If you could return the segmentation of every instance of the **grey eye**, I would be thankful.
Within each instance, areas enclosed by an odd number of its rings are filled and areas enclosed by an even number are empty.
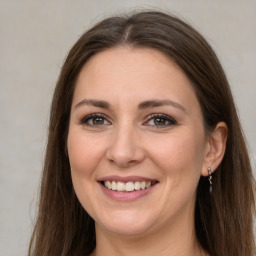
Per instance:
[[[92,118],[91,119],[91,123],[89,120],[88,122],[93,124],[94,125],[103,125],[104,123],[104,118],[100,117],[94,117]]]
[[[98,126],[109,125],[110,123],[107,119],[107,118],[99,114],[91,114],[93,115],[89,115],[85,117],[81,120],[81,124],[89,126]]]
[[[161,118],[157,117],[159,118],[154,118],[154,125],[159,126],[163,126],[167,124],[168,122],[166,119],[162,118]]]
[[[162,128],[174,125],[177,123],[173,118],[165,114],[154,114],[150,116],[149,117],[148,121],[144,124],[146,125],[159,128]]]

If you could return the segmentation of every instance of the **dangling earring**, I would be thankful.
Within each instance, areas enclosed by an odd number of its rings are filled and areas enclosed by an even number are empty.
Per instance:
[[[212,191],[212,183],[213,185],[212,180],[212,176],[211,167],[208,167],[208,174],[209,174],[208,178],[210,186],[210,189],[209,190],[211,195]]]

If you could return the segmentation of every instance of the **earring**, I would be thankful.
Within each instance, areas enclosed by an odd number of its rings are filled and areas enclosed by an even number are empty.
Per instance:
[[[212,180],[212,176],[211,167],[208,167],[208,174],[209,174],[208,178],[210,186],[210,189],[209,190],[211,195],[212,191],[212,183],[213,185]]]

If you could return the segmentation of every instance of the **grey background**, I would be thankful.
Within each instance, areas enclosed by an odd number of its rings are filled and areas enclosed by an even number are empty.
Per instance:
[[[0,256],[26,255],[26,252],[33,223],[40,175],[45,147],[50,104],[53,90],[60,68],[67,53],[71,46],[86,29],[107,15],[133,9],[154,7],[168,10],[189,22],[206,37],[217,53],[228,76],[239,111],[240,116],[251,152],[251,157],[255,171],[256,149],[256,34],[256,0],[250,0],[200,0],[124,1],[120,0],[68,1],[28,1],[0,0],[0,136]]]

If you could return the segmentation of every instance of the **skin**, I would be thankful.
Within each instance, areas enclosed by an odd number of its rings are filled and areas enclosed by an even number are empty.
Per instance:
[[[219,123],[211,135],[205,132],[200,106],[190,82],[178,66],[163,54],[157,50],[145,48],[139,49],[123,46],[101,52],[92,57],[85,65],[80,72],[74,94],[71,112],[68,139],[68,151],[70,162],[73,185],[78,198],[82,205],[95,221],[97,245],[93,255],[102,255],[106,252],[110,255],[207,255],[197,243],[194,228],[194,210],[197,184],[201,175],[208,176],[207,169],[210,165],[213,171],[217,168],[224,154],[227,129],[224,123]],[[109,175],[116,175],[124,177],[137,175],[148,178],[158,182],[147,195],[130,202],[117,201],[105,195],[98,180]],[[139,104],[149,100],[168,100],[176,103],[159,106],[149,106],[145,108],[138,108]],[[101,105],[94,106],[88,100],[106,101],[110,107],[106,108]],[[96,113],[100,113],[99,119],[87,117]],[[165,114],[164,118],[157,119],[156,114]]]

